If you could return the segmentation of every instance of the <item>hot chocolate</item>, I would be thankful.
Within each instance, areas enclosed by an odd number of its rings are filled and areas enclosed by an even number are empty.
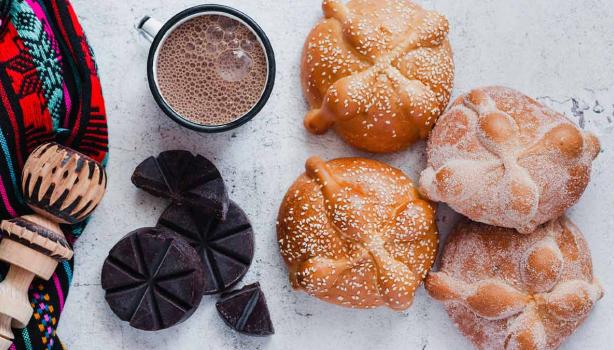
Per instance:
[[[262,97],[267,82],[268,70],[266,53],[261,43],[251,29],[240,21],[224,15],[204,14],[184,22],[171,32],[159,50],[156,77],[160,92],[167,104],[178,114],[195,123],[205,125],[222,125],[230,123],[240,118],[250,111]]]

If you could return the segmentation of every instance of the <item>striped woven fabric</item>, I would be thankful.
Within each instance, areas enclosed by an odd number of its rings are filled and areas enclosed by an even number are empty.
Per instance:
[[[0,219],[11,218],[32,212],[25,205],[20,191],[21,171],[28,156],[39,144],[53,140],[80,151],[101,162],[106,162],[108,137],[105,108],[93,55],[82,29],[68,0],[12,0],[8,24],[0,34]],[[11,349],[64,349],[56,334],[56,330],[67,295],[73,272],[73,261],[61,263],[50,281],[34,280],[29,295],[35,313],[26,329],[14,331],[16,338]],[[63,228],[69,242],[73,244],[84,229],[84,224]],[[7,268],[6,264],[0,264],[0,279],[4,278]]]

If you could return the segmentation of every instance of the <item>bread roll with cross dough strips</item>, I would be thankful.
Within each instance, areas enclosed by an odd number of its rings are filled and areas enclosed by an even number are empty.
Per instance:
[[[421,283],[434,262],[438,245],[438,236],[435,220],[435,209],[430,203],[420,198],[410,179],[401,171],[383,163],[361,158],[338,159],[326,162],[314,156],[306,162],[306,173],[299,177],[286,194],[279,212],[277,231],[280,249],[287,265],[292,286],[331,303],[354,308],[372,308],[384,305],[395,310],[407,309],[412,303],[415,290]]]
[[[426,281],[426,289],[433,298],[442,302],[451,318],[461,331],[480,350],[502,349],[507,350],[556,350],[566,338],[575,331],[586,318],[595,304],[603,295],[603,289],[593,276],[590,252],[581,233],[573,223],[563,217],[541,226],[531,235],[521,235],[512,230],[463,220],[449,237],[443,252],[440,271],[430,273]]]
[[[558,217],[578,201],[588,184],[593,160],[600,151],[599,141],[592,133],[581,130],[567,118],[517,91],[502,87],[488,87],[474,90],[458,98],[451,107],[439,120],[430,137],[427,150],[428,166],[420,176],[420,191],[433,201],[445,202],[458,212],[476,221],[493,225],[516,229],[522,233],[530,233],[539,225]]]
[[[394,152],[407,147],[420,139],[425,139],[437,119],[448,104],[454,77],[454,67],[451,48],[447,38],[449,27],[446,18],[434,11],[428,11],[408,0],[351,0],[346,4],[340,0],[324,0],[323,5],[324,19],[318,23],[309,35],[304,48],[301,72],[304,93],[311,108],[304,121],[305,127],[314,134],[321,134],[332,128],[349,144],[369,152]]]

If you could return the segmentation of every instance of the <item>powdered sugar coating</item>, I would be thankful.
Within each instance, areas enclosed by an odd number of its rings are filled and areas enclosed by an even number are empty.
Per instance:
[[[598,282],[593,278],[591,256],[582,234],[569,220],[563,217],[540,227],[531,235],[519,235],[512,230],[466,221],[461,222],[450,236],[443,252],[440,271],[430,273],[426,282],[426,287],[431,296],[443,302],[449,315],[463,333],[472,340],[478,349],[537,350],[556,349],[586,318],[597,300],[602,297],[603,291]]]
[[[427,11],[408,0],[352,0],[346,5],[339,0],[324,0],[323,5],[325,19],[316,25],[307,39],[303,53],[302,68],[303,89],[312,109],[306,116],[305,125],[312,133],[323,133],[332,127],[347,142],[356,147],[373,152],[391,152],[400,150],[427,136],[433,125],[448,103],[453,83],[454,71],[451,48],[447,39],[448,23],[444,16],[432,11]]]
[[[415,290],[420,284],[433,263],[437,251],[438,237],[433,206],[420,198],[410,179],[399,170],[377,161],[359,158],[350,158],[333,160],[326,163],[316,157],[307,160],[307,173],[301,176],[287,192],[280,209],[277,228],[280,251],[288,266],[292,286],[329,302],[354,308],[371,308],[383,305],[399,310],[408,308],[412,303]]]
[[[458,99],[439,120],[430,137],[428,147],[428,167],[420,176],[420,191],[432,200],[448,203],[453,209],[475,221],[516,229],[523,233],[530,233],[539,225],[560,216],[580,198],[589,181],[592,162],[600,150],[599,142],[593,134],[581,130],[564,116],[551,110],[519,92],[504,87],[490,87],[474,90]]]

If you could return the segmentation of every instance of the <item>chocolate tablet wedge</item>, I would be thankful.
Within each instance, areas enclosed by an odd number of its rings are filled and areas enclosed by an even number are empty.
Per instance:
[[[157,157],[151,157],[142,162],[135,170],[132,176],[132,182],[138,187],[158,197],[170,198],[174,203],[193,207],[224,220],[228,209],[229,201],[227,191],[220,173],[213,163],[200,155],[194,155],[187,151],[175,150],[163,152]]]
[[[254,236],[252,227],[246,215],[238,205],[231,200],[226,220],[222,221],[213,216],[205,215],[190,207],[179,205],[172,205],[163,213],[158,222],[158,227],[173,231],[184,238],[191,246],[195,248],[201,258],[205,274],[204,294],[214,294],[222,292],[236,284],[247,272],[251,264],[254,253]]]
[[[103,266],[102,275],[102,287],[106,292],[105,298],[114,313],[121,319],[129,322],[132,327],[143,330],[152,331],[168,328],[184,321],[197,309],[203,296],[204,282],[204,275],[200,259],[196,251],[182,239],[175,234],[154,228],[142,228],[128,234],[113,247]]]
[[[264,294],[261,290],[259,283],[255,283],[234,291],[222,294],[221,299],[216,303],[216,307],[220,316],[225,322],[229,326],[240,333],[252,336],[269,336],[274,334],[274,328],[272,323]]]

